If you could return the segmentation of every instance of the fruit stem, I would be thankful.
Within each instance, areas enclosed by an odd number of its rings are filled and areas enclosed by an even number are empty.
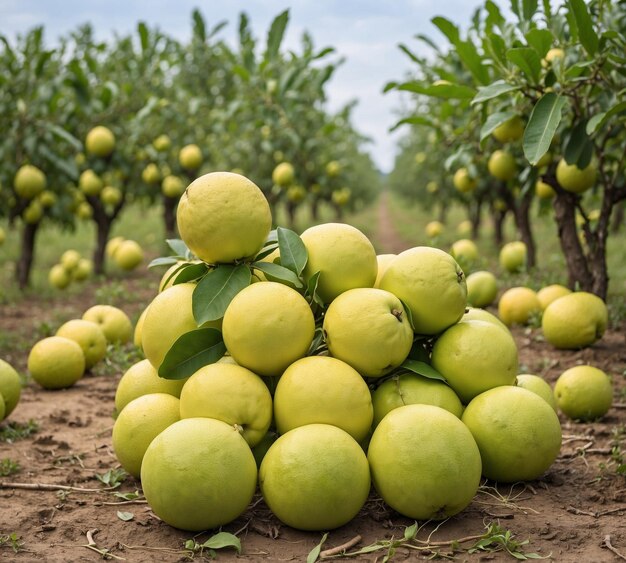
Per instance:
[[[396,317],[396,319],[400,322],[402,322],[402,311],[397,309],[392,309],[391,314]]]

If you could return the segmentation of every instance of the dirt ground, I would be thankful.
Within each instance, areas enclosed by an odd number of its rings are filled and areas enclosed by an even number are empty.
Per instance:
[[[124,501],[113,493],[133,493],[141,484],[128,477],[118,489],[108,490],[96,476],[118,467],[111,445],[115,388],[122,374],[104,371],[86,376],[70,389],[51,392],[29,384],[10,420],[20,424],[35,420],[39,429],[29,437],[10,443],[0,441],[0,461],[7,458],[20,462],[20,472],[0,479],[0,561],[94,561],[109,558],[140,562],[157,560],[168,562],[201,559],[209,554],[183,548],[190,538],[200,544],[212,534],[197,535],[173,529],[158,519],[143,500]],[[460,514],[442,523],[423,523],[413,544],[421,550],[398,547],[392,560],[452,558],[458,561],[502,561],[514,559],[504,551],[467,552],[489,525],[496,524],[512,533],[515,541],[524,542],[518,550],[565,562],[626,560],[626,474],[616,471],[626,446],[626,326],[613,327],[600,342],[583,351],[556,351],[544,342],[538,329],[515,329],[514,334],[520,353],[521,371],[540,374],[553,384],[560,372],[579,363],[591,363],[613,376],[615,405],[602,420],[587,424],[570,422],[561,416],[563,443],[559,459],[541,479],[526,484],[506,485],[484,482],[473,502]],[[224,529],[241,537],[242,554],[220,549],[217,560],[274,561],[306,561],[307,555],[320,541],[323,534],[299,532],[280,524],[257,496],[248,511]],[[383,561],[391,538],[399,539],[413,522],[388,509],[373,493],[357,518],[342,528],[331,531],[322,549],[333,548],[360,536],[360,540],[349,552],[379,542],[379,550],[352,558],[356,561]],[[94,286],[79,294],[47,303],[34,298],[16,305],[0,306],[1,329],[25,335],[34,334],[43,321],[53,326],[77,316],[94,303]],[[153,294],[157,285],[138,274],[125,281],[127,299],[120,297],[120,304],[134,320]],[[379,249],[389,252],[401,250],[404,243],[393,232],[387,209],[380,209]],[[25,369],[27,350],[8,350],[4,357],[21,371]],[[14,533],[19,545],[16,552],[8,535]],[[124,353],[134,354],[131,346]]]

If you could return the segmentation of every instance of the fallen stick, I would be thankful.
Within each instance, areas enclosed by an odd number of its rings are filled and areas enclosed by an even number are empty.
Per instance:
[[[341,545],[320,552],[319,557],[321,559],[329,557],[340,554],[344,552],[358,544],[363,538],[359,535],[355,536],[355,537]]]
[[[105,492],[116,488],[114,487],[108,487],[95,489],[53,484],[35,483],[2,482],[0,482],[0,488],[28,490],[49,491],[55,491],[62,490],[76,492]]]
[[[617,556],[623,560],[626,560],[626,556],[623,555],[619,552],[612,546],[611,539],[610,535],[606,535],[603,542],[603,545]]]

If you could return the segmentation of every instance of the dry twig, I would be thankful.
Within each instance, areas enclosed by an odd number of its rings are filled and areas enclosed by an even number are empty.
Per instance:
[[[319,555],[320,559],[340,554],[344,552],[358,544],[362,539],[361,535],[356,535],[355,537],[348,541],[338,546],[322,551]]]
[[[607,534],[604,539],[603,542],[603,546],[610,550],[612,552],[617,556],[623,560],[626,560],[626,556],[623,555],[614,548],[611,542],[611,536]]]

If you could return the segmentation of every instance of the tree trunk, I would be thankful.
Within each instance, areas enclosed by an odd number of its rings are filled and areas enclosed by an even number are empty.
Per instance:
[[[106,247],[111,229],[114,222],[118,216],[125,203],[125,193],[121,201],[115,206],[110,215],[106,211],[105,207],[98,196],[87,196],[87,199],[93,210],[93,219],[96,224],[97,241],[93,256],[94,268],[94,272],[98,275],[104,274],[105,269]]]
[[[449,210],[449,206],[444,204],[443,203],[440,207],[438,220],[443,224],[446,224],[447,220],[447,215]]]
[[[526,245],[527,253],[527,264],[528,268],[533,268],[536,264],[536,247],[531,227],[530,214],[530,209],[533,197],[533,191],[528,190],[516,204],[514,209],[516,224],[521,240]]]
[[[16,277],[20,289],[23,290],[30,284],[30,275],[34,258],[35,241],[37,232],[39,227],[39,222],[35,223],[24,223],[21,239],[21,252],[16,271]]]
[[[295,223],[296,217],[295,219],[297,204],[290,201],[286,201],[286,208],[288,220],[289,227],[291,230],[295,230]]]
[[[310,209],[311,211],[311,218],[314,223],[318,223],[319,217],[319,210],[320,198],[318,197],[314,197],[311,203]]]
[[[472,238],[476,240],[479,236],[479,234],[482,218],[482,209],[483,199],[481,196],[474,199],[474,205],[470,205],[470,218],[472,225]]]
[[[172,239],[177,237],[176,228],[176,216],[175,212],[177,204],[177,199],[171,197],[163,196],[163,215],[165,230],[165,235],[167,239]]]
[[[505,210],[499,210],[493,209],[492,213],[494,229],[494,240],[496,247],[500,248],[503,245],[504,241],[503,231],[504,221],[505,220],[507,211]]]
[[[340,222],[343,220],[343,207],[339,205],[334,204],[335,212],[337,221]]]
[[[558,230],[558,234],[562,250],[565,258],[568,271],[568,284],[571,289],[578,288],[585,291],[592,291],[592,280],[591,275],[578,234],[576,223],[576,195],[559,189],[553,203]]]

